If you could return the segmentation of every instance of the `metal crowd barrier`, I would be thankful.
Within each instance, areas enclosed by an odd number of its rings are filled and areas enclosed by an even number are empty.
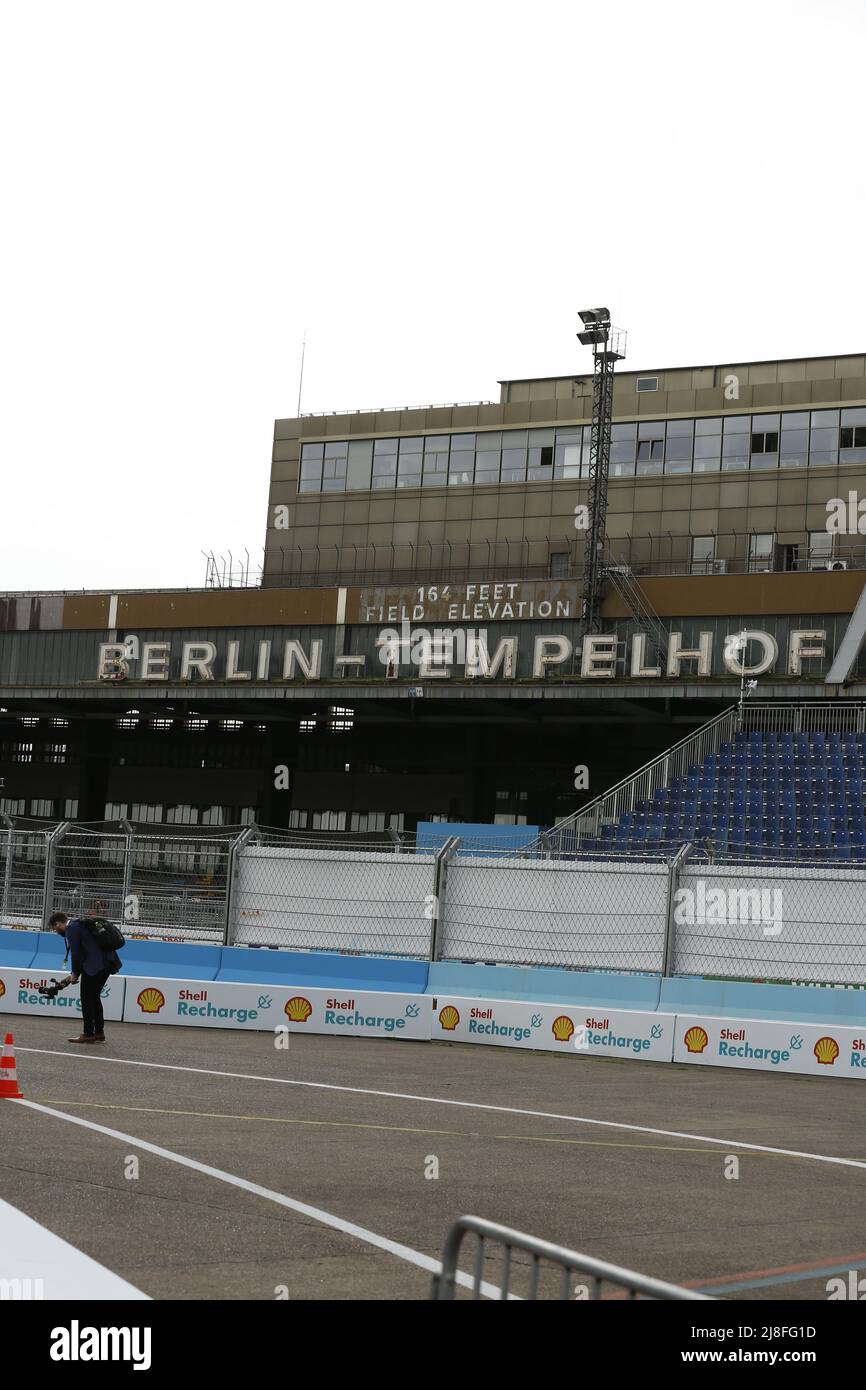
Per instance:
[[[483,1275],[486,1242],[494,1243],[503,1249],[501,1276],[497,1287],[499,1300],[520,1299],[538,1301],[543,1261],[559,1270],[557,1301],[574,1301],[577,1296],[572,1286],[573,1276],[580,1276],[581,1287],[586,1289],[585,1298],[593,1300],[602,1299],[602,1286],[607,1283],[625,1291],[628,1299],[708,1301],[710,1296],[635,1272],[534,1237],[497,1223],[473,1216],[463,1216],[453,1226],[447,1236],[442,1258],[442,1271],[433,1277],[431,1298],[435,1300],[455,1300],[458,1280],[458,1260],[464,1239],[470,1232],[479,1238],[471,1277],[459,1279],[460,1284],[470,1284],[472,1299],[479,1299],[485,1290]],[[512,1256],[516,1250],[530,1256],[527,1294],[516,1294],[511,1290],[515,1266]]]

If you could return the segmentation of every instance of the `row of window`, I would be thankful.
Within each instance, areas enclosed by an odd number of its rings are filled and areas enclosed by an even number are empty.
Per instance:
[[[289,817],[289,828],[330,831],[371,832],[391,829],[402,831],[404,827],[404,813],[291,810]]]
[[[244,808],[217,806],[202,807],[188,804],[178,804],[167,806],[161,803],[105,803],[105,821],[114,821],[127,819],[133,822],[186,825],[219,826],[223,825],[252,824],[255,820],[255,808]]]
[[[834,534],[825,530],[809,533],[809,545],[777,543],[775,533],[752,533],[749,537],[748,568],[750,572],[813,570],[831,568],[834,563]],[[718,537],[712,535],[691,537],[691,573],[704,574],[726,572],[728,560],[717,558],[716,550]]]
[[[67,820],[77,818],[79,804],[78,799],[68,799],[64,800],[41,798],[28,800],[24,798],[0,798],[0,814],[11,816],[26,816],[30,817]]]
[[[431,436],[308,443],[302,446],[299,485],[300,493],[341,492],[451,485],[487,485],[584,477],[588,476],[591,426],[510,430]],[[773,469],[866,462],[866,407],[613,424],[609,476],[614,477]]]

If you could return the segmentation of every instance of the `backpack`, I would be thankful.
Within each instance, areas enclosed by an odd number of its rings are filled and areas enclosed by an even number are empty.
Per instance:
[[[88,929],[91,935],[106,956],[106,964],[113,974],[121,968],[121,964],[115,953],[126,945],[125,939],[119,928],[114,923],[102,918],[81,918],[80,921],[82,926]],[[109,959],[114,955],[114,960]]]

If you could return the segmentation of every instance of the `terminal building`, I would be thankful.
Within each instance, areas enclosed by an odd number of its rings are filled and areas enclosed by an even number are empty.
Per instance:
[[[593,377],[578,375],[502,382],[499,402],[353,412],[276,421],[262,582],[254,586],[151,592],[7,594],[0,601],[0,813],[12,817],[97,822],[121,819],[206,826],[250,823],[325,833],[385,834],[431,820],[551,826],[741,697],[789,701],[853,701],[866,696],[859,603],[865,579],[866,495],[866,356],[855,355],[616,373],[607,516],[606,588],[598,631],[586,633],[581,622]]]

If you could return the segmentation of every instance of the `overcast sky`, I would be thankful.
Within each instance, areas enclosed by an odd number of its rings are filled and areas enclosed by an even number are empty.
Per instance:
[[[497,378],[588,370],[589,355],[575,340],[577,308],[603,302],[629,334],[629,366],[644,367],[864,351],[863,0],[621,1],[609,4],[461,0],[310,4],[206,0],[0,0],[0,591],[202,585],[205,550],[262,555],[273,418],[296,414],[301,340],[307,334],[303,412],[498,398]]]

